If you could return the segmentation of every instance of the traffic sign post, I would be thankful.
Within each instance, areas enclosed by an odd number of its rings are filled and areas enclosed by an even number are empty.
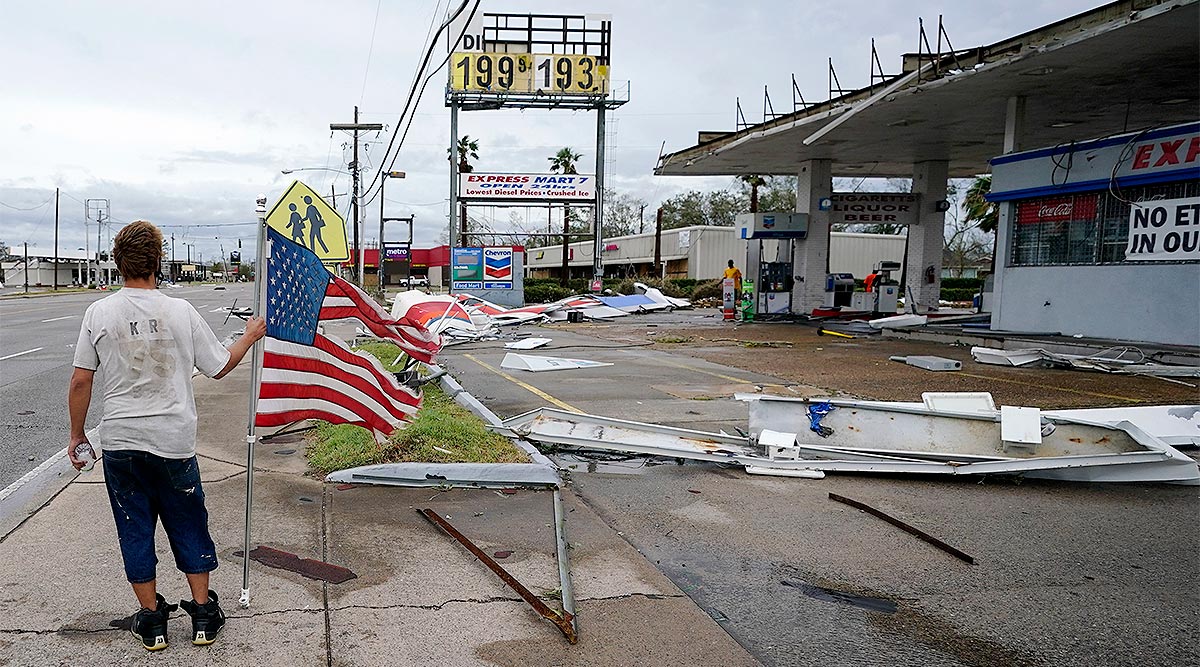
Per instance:
[[[313,251],[324,264],[333,264],[349,261],[350,255],[344,219],[310,187],[299,181],[295,180],[266,217],[267,225],[291,240]]]

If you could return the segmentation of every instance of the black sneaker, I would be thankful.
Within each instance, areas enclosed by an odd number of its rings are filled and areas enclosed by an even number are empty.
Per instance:
[[[149,651],[158,651],[167,647],[167,623],[170,613],[178,609],[177,605],[168,605],[161,594],[157,594],[156,610],[141,609],[134,616],[131,623],[131,633],[141,641],[145,649]]]
[[[180,606],[192,617],[193,638],[191,642],[195,645],[209,645],[215,641],[225,622],[225,616],[219,605],[216,593],[210,590],[208,594],[208,603],[200,604],[194,601],[181,600]]]

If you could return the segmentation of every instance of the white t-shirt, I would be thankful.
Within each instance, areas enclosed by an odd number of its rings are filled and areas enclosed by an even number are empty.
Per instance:
[[[127,287],[90,305],[84,315],[73,366],[88,370],[103,368],[103,414],[99,429],[102,449],[138,450],[173,459],[190,458],[195,452],[196,414],[192,382],[193,366],[210,377],[220,372],[229,360],[229,353],[191,304],[181,299],[169,297],[157,290]]]

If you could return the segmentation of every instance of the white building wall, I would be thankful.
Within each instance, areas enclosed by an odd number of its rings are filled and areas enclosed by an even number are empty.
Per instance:
[[[688,258],[688,278],[702,279],[720,278],[730,258],[746,273],[746,241],[737,238],[733,227],[696,226],[662,231],[662,257],[664,261]],[[903,261],[905,236],[833,232],[830,241],[830,272],[850,273],[861,279],[872,271],[874,264],[882,260]],[[653,262],[655,236],[651,233],[606,239],[603,246],[617,246],[603,253],[604,264],[643,264]],[[527,270],[554,269],[561,266],[561,245],[527,250]],[[592,263],[592,241],[571,243],[574,254],[569,263],[571,267],[590,267]],[[764,241],[763,261],[776,261],[778,241]],[[680,237],[686,233],[688,244],[681,248]]]
[[[1081,334],[1092,337],[1200,346],[1200,303],[1195,288],[1200,284],[1200,265],[1196,264],[1012,267],[999,270],[1002,290],[995,298],[999,307],[993,311],[993,329],[1029,332],[1060,332],[1067,335]]]
[[[904,262],[905,236],[857,233],[832,232],[830,247],[830,273],[850,273],[860,280],[874,270],[874,265],[881,261],[891,261]],[[898,275],[892,277],[899,279]]]

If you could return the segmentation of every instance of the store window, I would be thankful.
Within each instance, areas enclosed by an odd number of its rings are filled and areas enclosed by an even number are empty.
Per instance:
[[[1109,191],[1047,197],[1016,202],[1016,217],[1011,231],[1010,266],[1089,265],[1124,263],[1128,239],[1131,202],[1200,196],[1200,180],[1115,189]]]

